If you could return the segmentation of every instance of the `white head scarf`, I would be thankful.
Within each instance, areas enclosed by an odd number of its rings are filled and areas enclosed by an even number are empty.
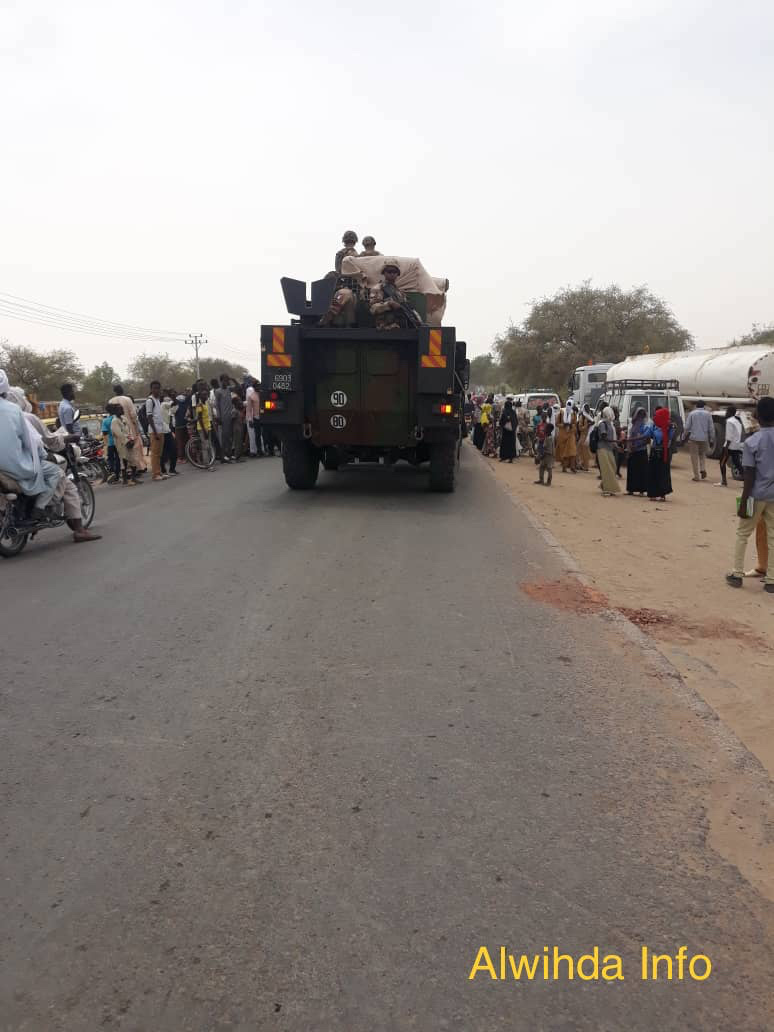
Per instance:
[[[8,400],[15,402],[24,413],[32,411],[32,407],[23,389],[19,387],[9,386],[7,392]]]
[[[41,436],[26,418],[22,418],[22,432],[25,448],[29,453],[31,457],[34,475],[37,477],[40,472],[41,464],[41,455],[45,452]],[[31,411],[31,407],[22,388],[10,386],[5,372],[0,369],[0,395],[5,394],[8,400],[16,404],[22,412]]]
[[[563,416],[563,422],[566,426],[570,426],[572,421],[572,414],[574,406],[573,400],[570,398],[567,402],[564,409]]]
[[[615,418],[614,413],[611,407],[608,406],[603,409],[602,414],[603,419],[613,424]]]

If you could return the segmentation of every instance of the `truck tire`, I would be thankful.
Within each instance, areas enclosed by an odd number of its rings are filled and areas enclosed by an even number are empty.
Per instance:
[[[286,482],[289,488],[297,490],[308,490],[315,486],[319,470],[319,456],[316,450],[305,441],[300,440],[283,441],[282,450],[283,470]]]
[[[341,455],[337,448],[332,447],[328,447],[324,449],[322,462],[323,466],[326,471],[337,471],[341,464]]]
[[[430,451],[430,490],[436,492],[454,492],[457,455],[457,442],[453,440],[432,445]]]
[[[709,457],[716,460],[720,459],[724,447],[726,428],[726,421],[724,417],[713,415],[713,421],[715,429],[715,447]]]

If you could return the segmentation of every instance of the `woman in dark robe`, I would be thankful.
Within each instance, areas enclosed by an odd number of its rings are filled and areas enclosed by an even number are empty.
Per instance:
[[[482,410],[480,403],[477,399],[474,404],[473,415],[473,426],[472,441],[476,448],[481,451],[483,447],[485,435],[485,429],[481,422]]]
[[[505,461],[512,462],[514,457],[517,457],[516,438],[517,421],[512,401],[507,399],[499,422],[501,433],[499,458],[501,462]]]
[[[629,454],[627,466],[627,475],[626,488],[627,494],[646,494],[648,487],[648,459],[647,450],[648,438],[643,432],[645,428],[647,414],[644,408],[640,406],[635,413],[629,431],[628,448]]]
[[[653,501],[658,500],[665,501],[667,495],[672,493],[671,470],[671,446],[674,436],[675,430],[670,418],[669,410],[665,408],[658,408],[654,414],[654,426],[647,426],[643,432],[651,439],[652,443],[648,467],[648,483],[647,492],[649,500]]]

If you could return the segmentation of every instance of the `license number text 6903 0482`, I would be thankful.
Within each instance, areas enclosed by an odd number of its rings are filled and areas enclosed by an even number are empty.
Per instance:
[[[273,373],[272,389],[280,391],[287,391],[292,389],[292,373]]]

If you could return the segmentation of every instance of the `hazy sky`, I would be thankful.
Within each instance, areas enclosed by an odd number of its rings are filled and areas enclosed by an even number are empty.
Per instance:
[[[344,228],[375,236],[380,251],[420,257],[432,274],[452,280],[447,315],[474,354],[488,350],[494,334],[525,315],[530,300],[589,277],[597,284],[647,285],[664,297],[701,346],[721,345],[756,322],[774,321],[774,5],[771,1],[543,0],[539,3],[453,2],[265,2],[0,0],[0,291],[115,321],[209,335],[209,350],[255,365],[257,325],[286,318],[278,281],[281,274],[311,280],[328,270]],[[39,348],[72,347],[87,366],[106,359],[121,370],[142,345],[62,332],[0,316],[0,337]],[[168,350],[183,358],[186,346],[171,344]]]

